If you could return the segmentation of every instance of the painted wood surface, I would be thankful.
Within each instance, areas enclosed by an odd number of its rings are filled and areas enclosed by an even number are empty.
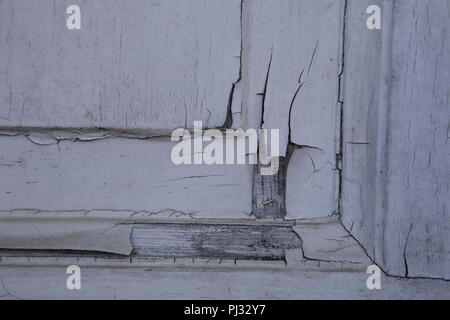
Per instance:
[[[258,266],[238,261],[237,264],[214,261],[182,261],[170,259],[161,266],[156,263],[140,264],[135,260],[131,263],[128,258],[121,266],[101,265],[101,259],[90,259],[93,265],[88,265],[88,259],[46,259],[34,259],[24,260],[21,265],[16,265],[9,259],[4,258],[4,262],[0,267],[3,283],[0,287],[0,299],[104,299],[108,300],[119,299],[184,299],[189,300],[194,299],[203,300],[207,299],[240,300],[252,299],[256,300],[291,299],[416,299],[450,299],[450,282],[437,280],[419,279],[409,280],[382,276],[383,290],[369,290],[364,286],[368,278],[363,267],[356,270],[338,267],[331,270],[325,262],[319,263],[315,261],[299,264],[300,268],[292,268],[282,262],[276,262],[277,266],[269,267],[275,262],[257,262]],[[67,266],[76,263],[80,264],[82,269],[82,290],[67,290],[65,285],[67,278],[66,270]]]
[[[330,216],[337,212],[338,208],[338,173],[334,165],[334,161],[331,161],[323,151],[318,149],[305,147],[307,148],[295,148],[289,162],[286,178],[286,201],[287,219],[300,219],[317,218]]]
[[[11,211],[0,211],[0,242],[1,256],[75,256],[109,254],[114,254],[127,256],[131,254],[133,249],[130,240],[132,225],[126,222],[132,221],[131,212],[94,211],[56,211],[52,212],[35,210],[13,210]],[[141,218],[146,214],[134,214],[134,219]]]
[[[401,1],[383,1],[383,32],[371,32],[359,24],[359,29],[352,29],[352,24],[360,22],[366,8],[362,1],[349,1],[349,13],[347,20],[350,28],[346,38],[346,90],[344,98],[344,141],[347,157],[344,170],[344,222],[351,231],[368,248],[368,252],[391,274],[414,277],[450,278],[450,259],[449,252],[450,240],[449,187],[450,175],[449,123],[450,64],[450,19],[449,2],[443,0]]]
[[[450,295],[450,282],[441,280],[415,279],[381,276],[382,290],[370,290],[366,288],[367,276],[366,271],[367,265],[371,263],[353,238],[335,221],[304,221],[296,227],[303,240],[306,258],[295,256],[289,250],[285,261],[253,261],[201,258],[162,258],[142,257],[127,258],[62,256],[56,257],[28,256],[29,257],[3,256],[0,260],[0,299],[155,299],[311,299],[448,299]],[[67,290],[66,284],[67,276],[67,266],[74,264],[80,266],[82,277],[82,290]]]
[[[85,3],[82,7],[82,30],[66,30],[65,25],[65,3],[41,2],[3,1],[1,37],[8,49],[0,52],[5,74],[0,83],[0,92],[4,92],[0,110],[0,127],[72,128],[76,127],[120,129],[135,133],[167,134],[176,127],[192,126],[193,120],[204,120],[204,127],[232,126],[256,129],[260,127],[279,129],[281,133],[280,153],[285,156],[288,141],[298,145],[310,145],[323,151],[327,162],[335,167],[337,107],[340,60],[342,1],[285,1],[279,4],[269,1],[196,1],[189,4],[175,0],[164,2],[134,0],[126,5],[120,0]],[[253,200],[255,213],[260,217],[285,217],[285,171],[283,175],[272,181],[275,185],[271,188],[267,177],[254,176]],[[288,218],[299,218],[299,189],[292,183],[288,194],[292,204]],[[334,211],[330,207],[318,208],[308,201],[301,201],[301,207],[312,213],[306,216],[328,216]],[[334,201],[336,191],[326,187],[320,195],[326,203]],[[322,176],[324,184],[335,186],[334,170]],[[297,181],[304,190],[310,187],[301,176]],[[75,201],[70,201],[58,210],[68,209]],[[280,204],[267,208],[268,201],[275,201]],[[246,185],[247,181],[239,178],[236,183]],[[299,164],[292,164],[295,173]],[[94,201],[89,207],[95,207],[98,202]],[[315,121],[323,123],[319,129]],[[171,170],[170,162],[164,170]]]
[[[239,78],[240,60],[240,0],[194,0],[189,2],[182,0],[157,1],[153,0],[107,0],[85,1],[81,4],[81,30],[68,30],[66,26],[66,7],[72,3],[65,1],[39,0],[6,0],[0,2],[0,68],[0,127],[96,127],[122,129],[150,129],[155,132],[166,132],[184,126],[192,127],[194,120],[203,120],[206,127],[220,127],[225,123],[232,84]]]
[[[309,145],[324,149],[333,159],[336,145],[336,117],[338,102],[338,86],[341,54],[340,47],[342,31],[341,24],[343,1],[337,0],[333,1],[327,0],[312,1],[304,0],[290,0],[278,2],[265,0],[250,0],[243,2],[242,45],[242,76],[237,86],[242,103],[238,113],[232,118],[245,127],[262,127],[280,130],[280,149],[283,156],[286,151],[288,141],[301,145]]]
[[[32,209],[37,210],[105,210],[155,213],[164,212],[207,218],[250,218],[256,190],[263,190],[258,196],[262,200],[284,199],[282,183],[286,183],[286,219],[314,218],[331,215],[340,209],[345,226],[388,273],[401,276],[449,278],[450,219],[449,214],[449,121],[450,8],[447,0],[345,0],[288,0],[276,3],[268,0],[202,0],[184,1],[104,0],[85,2],[82,8],[82,30],[70,31],[65,28],[65,3],[46,0],[2,0],[0,4],[0,81],[0,210]],[[205,127],[266,128],[280,129],[280,154],[285,157],[288,145],[294,150],[288,164],[287,177],[273,186],[257,175],[251,166],[174,166],[170,161],[171,144],[161,136],[178,127],[190,127],[194,120],[203,120]],[[366,29],[367,6],[381,5],[383,19],[381,31]],[[115,129],[112,137],[83,134],[68,138],[67,130],[74,127]],[[57,127],[65,131],[64,138],[39,134],[29,135],[18,129],[33,127],[42,134],[44,129]],[[343,156],[341,182],[338,177]]]
[[[233,103],[233,125],[248,128],[260,127],[280,130],[280,155],[285,158],[279,162],[289,164],[288,185],[285,191],[284,182],[279,183],[281,187],[271,188],[273,182],[278,183],[276,179],[255,176],[257,205],[255,211],[260,212],[266,210],[262,215],[281,216],[270,212],[273,208],[261,204],[273,200],[279,204],[286,193],[286,204],[277,205],[281,212],[286,210],[288,218],[292,219],[330,216],[337,210],[337,186],[336,155],[339,142],[338,133],[338,126],[340,114],[339,95],[339,78],[341,70],[342,51],[341,47],[343,28],[342,23],[344,0],[329,1],[289,0],[280,2],[264,0],[243,1],[242,32],[242,64],[241,77],[235,88]],[[320,191],[310,184],[308,175],[301,175],[305,167],[310,165],[310,160],[296,156],[289,160],[288,143],[291,143],[291,149],[300,149],[304,147],[318,148],[323,154],[316,160],[319,166],[325,161],[329,165],[318,175],[323,187]],[[327,204],[318,208],[317,201]],[[277,191],[280,196],[275,196],[273,191]],[[319,198],[310,198],[311,193]]]
[[[48,145],[38,144],[21,135],[11,137],[0,137],[0,178],[0,210],[31,209],[52,211],[59,210],[123,210],[157,212],[168,210],[196,217],[225,218],[248,218],[252,209],[252,180],[253,168],[249,165],[176,165],[171,162],[171,151],[174,143],[165,138],[141,139],[129,139],[123,138],[73,142],[69,140],[55,141]]]
[[[345,49],[343,98],[344,102],[343,119],[343,181],[341,197],[343,221],[352,234],[358,238],[371,256],[375,257],[375,215],[376,201],[375,182],[377,178],[377,141],[383,137],[377,135],[377,110],[379,102],[382,35],[382,31],[372,31],[366,28],[366,9],[371,4],[382,6],[383,1],[356,0],[347,2],[347,11],[345,19],[346,29],[344,51]]]

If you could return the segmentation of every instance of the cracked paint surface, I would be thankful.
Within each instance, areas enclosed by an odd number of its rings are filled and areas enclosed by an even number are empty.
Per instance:
[[[195,1],[189,5],[179,0],[162,4],[155,1],[133,0],[142,10],[135,12],[119,0],[94,2],[86,7],[99,17],[86,22],[88,31],[66,39],[62,31],[52,32],[54,23],[65,23],[55,10],[65,9],[46,0],[32,12],[14,10],[25,1],[2,1],[0,39],[8,45],[0,54],[4,72],[0,82],[0,149],[8,151],[0,154],[0,209],[8,219],[31,213],[38,218],[78,212],[90,218],[101,210],[133,220],[152,218],[183,219],[268,220],[331,219],[327,224],[301,223],[296,227],[305,243],[301,252],[292,252],[302,262],[360,265],[362,261],[351,257],[362,248],[386,273],[400,277],[449,279],[449,207],[449,75],[448,0],[409,1],[357,0],[287,0],[279,3],[269,0]],[[194,120],[202,120],[206,127],[223,130],[233,128],[280,128],[280,170],[276,176],[261,177],[257,166],[178,168],[170,164],[170,131],[178,127],[190,128]],[[365,26],[365,8],[375,3],[383,7],[385,32],[369,32]],[[119,231],[129,241],[130,222],[105,226],[106,233]],[[94,249],[127,252],[131,245],[126,241]],[[337,233],[335,217],[341,213],[343,226],[352,234]],[[14,297],[8,290],[1,297]],[[29,31],[30,24],[40,27]],[[316,240],[326,234],[330,238]]]
[[[449,37],[448,1],[372,1],[383,8],[383,28],[385,32],[372,34],[363,26],[364,20],[361,15],[367,7],[368,1],[350,1],[347,17],[347,30],[345,44],[343,145],[344,159],[343,173],[342,208],[344,225],[362,244],[373,259],[389,274],[404,277],[449,279],[449,256],[450,234],[448,173],[450,165],[447,138],[449,111],[448,95],[450,75],[447,68],[440,68],[450,62]]]

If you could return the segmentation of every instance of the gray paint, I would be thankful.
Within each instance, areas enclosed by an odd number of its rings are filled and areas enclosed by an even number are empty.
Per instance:
[[[152,0],[106,0],[86,1],[81,4],[82,30],[67,30],[66,25],[66,7],[74,3],[67,1],[36,0],[9,0],[0,2],[0,44],[5,49],[0,51],[0,69],[3,75],[0,79],[0,127],[97,127],[121,129],[150,129],[155,132],[167,132],[186,125],[192,128],[194,120],[203,120],[208,127],[220,127],[225,123],[229,98],[233,83],[238,79],[240,64],[240,0],[196,0],[188,2],[181,0],[158,1]]]
[[[242,59],[241,78],[235,88],[233,103],[233,126],[241,126],[245,128],[274,128],[280,130],[280,154],[288,159],[280,159],[280,163],[285,163],[289,171],[286,182],[279,182],[280,187],[271,186],[281,177],[270,178],[255,175],[254,192],[254,211],[258,217],[272,216],[293,219],[321,217],[332,215],[337,209],[337,172],[336,155],[339,143],[339,131],[338,127],[340,111],[339,98],[339,75],[341,71],[342,55],[342,22],[344,1],[331,1],[289,0],[280,2],[265,0],[244,0],[243,4],[242,27]],[[322,151],[315,161],[320,169],[326,162],[326,166],[320,173],[313,170],[305,174],[305,166],[309,166],[311,161],[294,154],[302,151],[294,150],[308,147]],[[288,145],[295,156],[289,160]],[[275,206],[262,205],[274,199]],[[312,180],[319,181],[311,185],[310,175]]]
[[[369,4],[381,5],[382,1],[375,2],[368,1],[348,1],[346,18],[345,57],[345,67],[343,93],[344,106],[343,115],[343,139],[342,143],[344,156],[343,160],[342,193],[341,197],[343,221],[347,228],[357,237],[367,250],[370,255],[374,258],[375,248],[375,191],[377,148],[377,108],[379,101],[379,95],[381,56],[381,32],[367,30],[365,23],[367,17],[365,13]]]
[[[195,217],[226,218],[248,218],[252,209],[252,165],[174,165],[171,160],[171,150],[174,145],[168,138],[138,139],[117,138],[89,141],[79,141],[63,140],[57,143],[47,145],[37,144],[22,136],[0,136],[0,149],[4,150],[0,156],[0,210],[31,209],[46,211],[71,210],[101,210],[159,212],[167,210],[184,213]]]
[[[332,271],[324,263],[319,266],[313,262],[309,263],[302,269],[291,269],[283,264],[276,268],[262,267],[260,262],[256,265],[244,265],[238,261],[236,266],[227,267],[225,262],[212,261],[200,263],[168,261],[163,268],[151,263],[145,266],[133,267],[134,263],[118,267],[93,265],[92,267],[82,267],[82,290],[67,290],[65,286],[67,265],[78,260],[64,260],[65,266],[56,265],[56,259],[46,263],[41,261],[40,268],[29,268],[37,262],[33,257],[30,264],[22,266],[8,264],[0,268],[4,283],[0,288],[0,296],[4,299],[166,299],[197,299],[202,300],[213,299],[259,299],[263,300],[284,299],[292,300],[297,299],[431,299],[445,300],[449,298],[450,287],[448,282],[436,280],[417,280],[382,277],[383,290],[368,290],[365,286],[367,275],[364,270],[355,271],[336,269]]]
[[[286,195],[287,219],[306,219],[330,216],[337,212],[338,186],[338,173],[334,165],[334,161],[329,159],[328,155],[319,149],[307,147],[295,148],[289,162],[286,180]]]
[[[0,261],[0,298],[7,299],[177,299],[449,299],[450,285],[449,281],[422,279],[406,279],[381,276],[382,290],[369,290],[366,286],[367,276],[366,269],[369,262],[363,251],[342,227],[334,220],[304,221],[296,227],[304,242],[308,259],[296,250],[287,253],[286,261],[250,261],[219,259],[180,258],[174,259],[143,258],[65,257],[3,257]],[[73,264],[79,265],[81,269],[82,290],[67,290],[65,285],[67,277],[66,267]]]
[[[358,1],[350,1],[346,53],[344,109],[344,138],[345,152],[343,210],[344,223],[367,248],[372,257],[391,274],[415,277],[449,278],[450,262],[449,250],[450,240],[449,189],[450,155],[448,146],[450,74],[447,67],[450,63],[449,12],[449,1],[384,1],[384,30],[378,33],[352,28],[353,24],[361,20],[364,4]]]
[[[449,2],[444,0],[407,1],[367,0],[288,0],[278,3],[266,0],[164,1],[93,1],[82,4],[82,31],[65,30],[65,8],[69,1],[0,0],[0,50],[0,173],[0,209],[15,218],[28,209],[39,218],[49,210],[53,218],[77,210],[82,213],[112,211],[123,219],[139,216],[175,218],[225,219],[228,225],[239,219],[265,218],[282,217],[295,220],[330,216],[340,210],[344,225],[377,263],[389,273],[397,276],[449,278],[449,269],[449,105]],[[203,120],[206,127],[280,128],[282,156],[290,145],[293,155],[286,161],[287,174],[270,179],[260,178],[251,166],[173,166],[169,159],[172,145],[165,136],[177,127],[192,126],[193,120]],[[320,270],[311,269],[294,274],[287,272],[277,276],[256,271],[262,264],[251,264],[248,283],[265,298],[272,292],[261,284],[266,277],[289,284],[272,295],[280,296],[310,297],[304,288],[322,288],[328,297],[337,295],[336,286],[349,284],[344,297],[376,297],[360,292],[364,282],[352,272],[336,275],[336,265],[363,273],[359,248],[334,220],[328,225],[297,226],[304,238],[303,253],[286,251],[287,260],[318,264]],[[415,289],[424,297],[444,296],[448,289],[444,282],[414,282],[407,286],[403,280],[388,278],[395,289],[378,297],[417,297]],[[366,29],[366,8],[374,3],[383,7],[383,32]],[[27,288],[23,278],[39,285],[34,275],[13,275],[15,289]],[[16,235],[27,234],[33,243],[33,233],[13,227],[9,247],[21,247]],[[77,244],[61,242],[57,250],[88,248],[90,236]],[[124,289],[129,280],[133,297],[140,285],[136,277],[119,280]],[[253,206],[264,201],[279,201],[275,211]],[[108,250],[129,250],[129,243],[111,244]],[[185,294],[207,293],[213,297],[224,295],[200,288]],[[229,279],[225,273],[216,289],[220,291]],[[238,285],[239,293],[229,297],[241,297],[249,291]],[[192,279],[203,279],[200,275],[187,270]],[[332,285],[315,282],[325,276]],[[92,282],[100,286],[109,276]],[[166,288],[165,295],[172,298],[175,294]],[[429,292],[436,284],[440,293]],[[91,249],[106,250],[101,244]],[[127,237],[129,228],[119,236]],[[255,225],[267,223],[256,219]]]

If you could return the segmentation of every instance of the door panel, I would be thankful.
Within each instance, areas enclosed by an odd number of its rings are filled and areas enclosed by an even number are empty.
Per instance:
[[[66,9],[73,1],[2,0],[0,6],[0,64],[3,74],[0,81],[0,217],[18,225],[31,219],[39,232],[32,234],[24,249],[37,238],[54,239],[53,229],[63,224],[73,242],[47,248],[81,250],[83,242],[77,243],[77,236],[97,241],[106,227],[118,223],[109,216],[121,216],[120,225],[151,224],[160,218],[171,227],[182,220],[187,226],[176,227],[170,239],[182,248],[192,247],[199,256],[232,252],[237,257],[283,259],[291,241],[277,241],[278,228],[272,229],[280,220],[331,216],[337,210],[338,140],[336,125],[340,114],[339,87],[342,57],[341,48],[343,0],[287,0],[280,3],[269,0],[97,0],[81,2],[81,30],[68,30]],[[229,129],[279,129],[279,152],[270,161],[278,160],[278,170],[274,175],[262,176],[262,169],[267,164],[249,164],[248,160],[255,151],[244,150],[246,164],[210,165],[175,165],[170,157],[174,144],[169,135],[177,128],[193,129],[194,121],[202,121],[203,128],[213,128],[222,133]],[[153,248],[161,228],[147,226],[142,246],[147,256],[168,252],[166,247]],[[226,238],[213,251],[209,250],[214,229]],[[243,243],[245,254],[235,252],[235,234],[252,241]],[[107,248],[113,252],[124,252],[105,245],[90,245],[85,250]],[[282,225],[290,240],[292,222],[281,221]],[[13,251],[19,229],[7,242]],[[97,212],[104,216],[105,224],[96,226]],[[78,227],[71,225],[73,211],[77,213]],[[238,150],[224,150],[236,159]],[[30,249],[45,249],[47,244],[37,241],[40,245]],[[120,238],[126,238],[131,228],[126,228]],[[292,249],[302,244],[296,237]],[[291,179],[286,187],[287,174],[290,170]],[[211,222],[222,227],[210,229]],[[205,152],[193,150],[190,156]],[[195,218],[202,218],[203,228]],[[109,236],[99,242],[110,242]],[[255,228],[244,227],[250,222]]]
[[[240,57],[240,0],[172,0],[166,1],[144,0],[105,0],[85,1],[81,6],[81,30],[67,30],[65,9],[73,2],[46,0],[0,1],[0,45],[0,69],[4,75],[0,80],[0,127],[81,127],[86,128],[97,127],[119,129],[146,129],[153,132],[166,133],[178,127],[192,126],[194,120],[204,120],[204,127],[219,127],[225,124],[230,93],[233,84],[239,77]]]
[[[91,210],[142,211],[152,214],[172,212],[173,216],[219,218],[248,218],[252,209],[252,167],[248,165],[176,165],[171,162],[171,151],[173,144],[167,137],[147,140],[118,138],[86,142],[63,141],[48,145],[39,145],[22,136],[15,137],[0,137],[0,150],[9,150],[0,156],[0,210],[29,209],[48,211]]]

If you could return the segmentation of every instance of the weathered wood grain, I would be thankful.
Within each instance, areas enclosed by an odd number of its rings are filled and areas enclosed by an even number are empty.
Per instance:
[[[286,216],[286,184],[287,166],[290,156],[286,157],[278,157],[279,168],[275,175],[261,175],[261,165],[254,165],[253,186],[252,213],[259,219],[284,219]]]
[[[110,254],[130,256],[179,257],[203,257],[213,259],[280,259],[284,257],[284,250],[298,248],[301,242],[288,222],[282,222],[228,219],[195,219],[172,212],[153,214],[143,212],[99,210],[71,211],[10,210],[12,211],[0,211],[0,259],[4,256],[91,256]]]
[[[166,1],[146,0],[107,0],[85,1],[81,3],[81,30],[68,30],[66,24],[68,3],[63,1],[41,0],[6,0],[0,2],[0,71],[0,127],[95,127],[125,129],[135,128],[152,130],[156,132],[169,132],[175,128],[187,126],[192,127],[194,120],[203,120],[205,127],[220,127],[225,123],[232,84],[239,78],[240,60],[240,0],[170,0]]]
[[[295,227],[304,238],[305,256],[311,256],[312,260],[294,261],[287,257],[287,261],[259,261],[198,258],[188,258],[118,257],[113,258],[101,256],[87,257],[60,255],[56,257],[28,256],[0,256],[0,272],[2,279],[0,286],[0,299],[194,299],[345,299],[448,299],[450,295],[450,282],[441,280],[419,279],[405,279],[381,275],[382,290],[370,290],[365,287],[368,276],[365,271],[369,262],[357,244],[342,228],[339,224],[316,220],[303,222]],[[82,273],[82,290],[67,290],[65,285],[68,275],[66,271],[68,266],[75,264],[81,267]]]
[[[191,258],[246,259],[271,260],[285,260],[285,249],[301,248],[301,240],[291,227],[223,225],[202,225],[152,224],[134,227],[131,236],[134,252],[138,256],[184,258]]]

